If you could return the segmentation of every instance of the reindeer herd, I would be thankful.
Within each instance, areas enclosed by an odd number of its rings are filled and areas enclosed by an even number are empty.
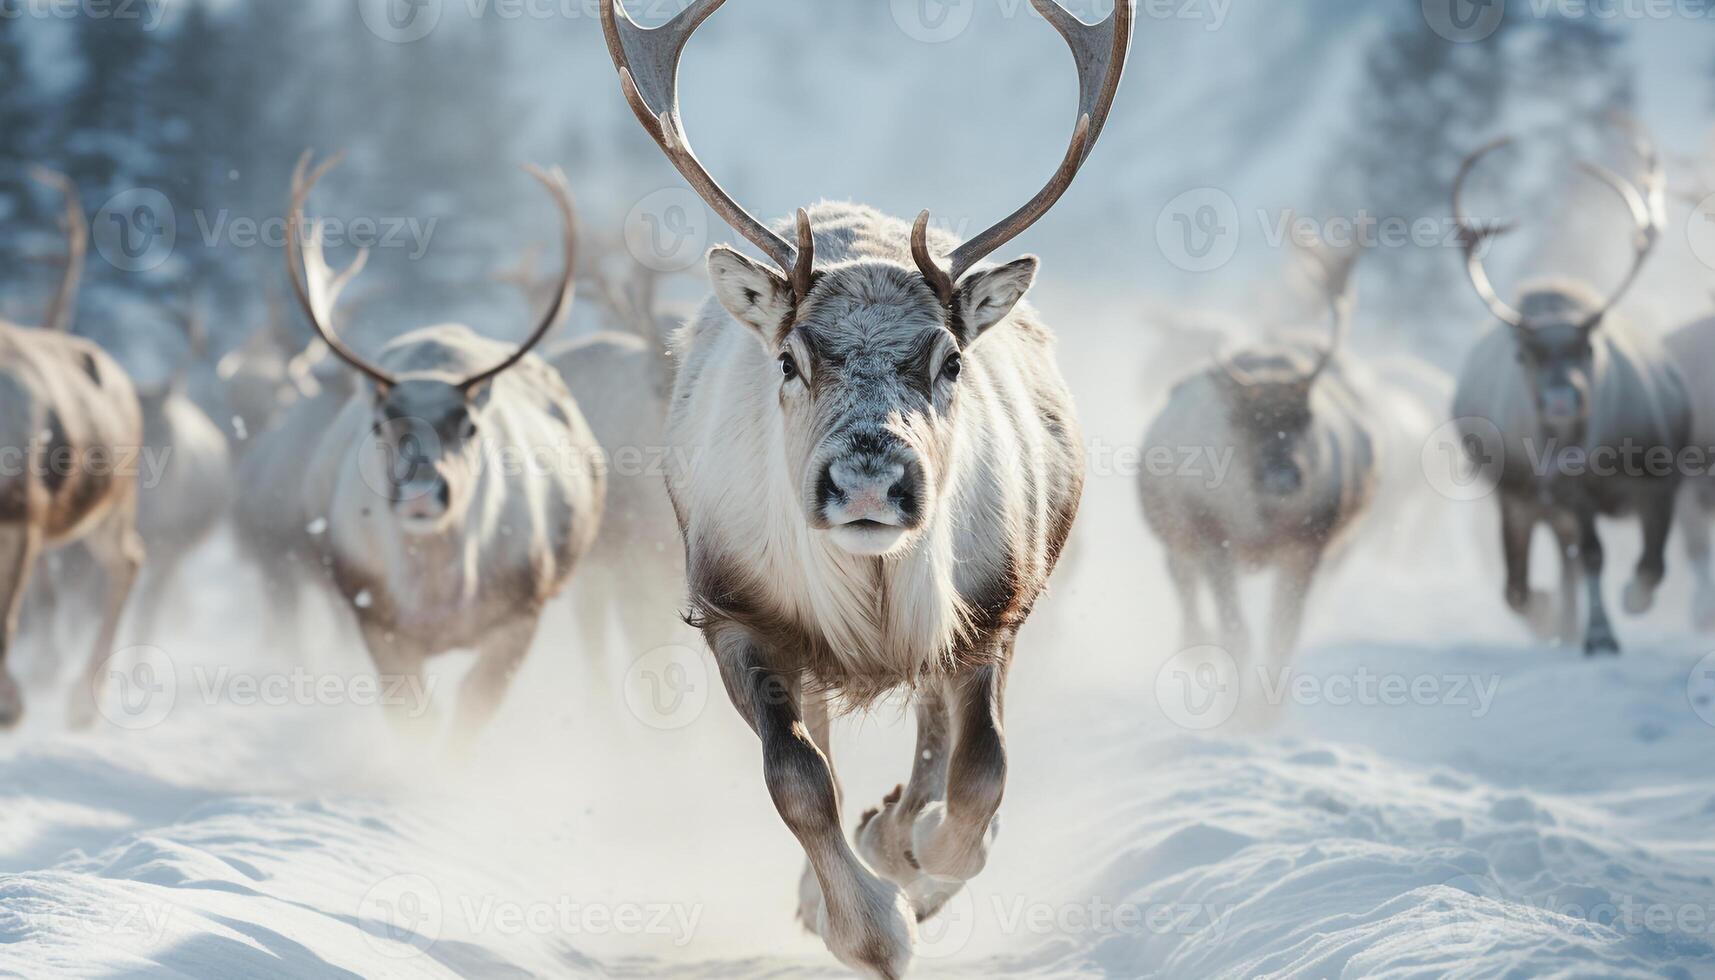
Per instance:
[[[853,203],[819,203],[771,225],[742,208],[696,158],[679,115],[677,64],[694,32],[725,0],[697,0],[660,28],[639,27],[617,0],[600,0],[601,23],[622,93],[645,131],[701,198],[768,261],[720,245],[707,254],[708,299],[685,319],[659,313],[653,276],[595,281],[607,329],[536,354],[573,302],[580,238],[566,175],[532,168],[563,224],[558,269],[539,277],[531,260],[509,278],[541,312],[519,344],[497,343],[457,323],[421,327],[365,357],[341,337],[362,314],[340,303],[368,260],[331,267],[307,198],[337,161],[302,157],[288,187],[286,283],[315,339],[301,351],[264,331],[215,369],[220,426],[188,395],[187,369],[143,387],[96,345],[69,334],[88,229],[69,180],[38,173],[65,197],[65,272],[39,326],[0,324],[0,444],[28,462],[0,472],[0,726],[16,725],[25,703],[8,664],[21,620],[88,596],[100,626],[68,710],[72,725],[92,723],[135,581],[136,633],[147,639],[187,557],[229,513],[238,555],[261,575],[270,635],[295,651],[306,598],[332,599],[384,678],[416,678],[431,657],[457,648],[478,653],[458,695],[450,736],[457,751],[495,715],[554,598],[567,590],[583,646],[601,653],[612,624],[634,654],[669,641],[681,615],[701,632],[735,709],[760,740],[764,786],[806,855],[797,914],[843,963],[872,976],[899,977],[911,961],[917,928],[983,869],[995,841],[1008,767],[1003,702],[1015,646],[1068,541],[1085,487],[1084,441],[1051,330],[1026,298],[1040,270],[1036,257],[986,261],[1053,208],[1089,157],[1113,106],[1132,39],[1132,3],[1089,25],[1050,0],[1031,3],[1071,48],[1080,97],[1063,163],[1030,201],[969,241]],[[1657,151],[1634,129],[1640,181],[1588,164],[1632,215],[1633,266],[1611,296],[1567,279],[1528,284],[1516,306],[1501,298],[1482,265],[1486,244],[1512,227],[1469,219],[1462,196],[1467,177],[1505,141],[1471,153],[1451,186],[1468,276],[1495,320],[1455,382],[1413,362],[1350,354],[1359,251],[1312,244],[1302,252],[1330,321],[1321,332],[1218,350],[1168,389],[1145,445],[1218,449],[1232,460],[1219,481],[1146,473],[1138,483],[1144,521],[1163,543],[1187,646],[1218,643],[1238,659],[1291,657],[1314,583],[1367,522],[1400,520],[1423,477],[1414,450],[1442,420],[1456,419],[1474,471],[1493,486],[1500,513],[1506,603],[1540,633],[1603,655],[1619,650],[1604,598],[1598,517],[1638,515],[1644,554],[1623,598],[1628,613],[1647,611],[1663,578],[1676,514],[1697,581],[1696,622],[1715,629],[1715,479],[1658,468],[1592,476],[1569,457],[1621,444],[1679,452],[1715,443],[1715,401],[1680,369],[1715,362],[1715,318],[1688,325],[1660,344],[1613,312],[1661,238],[1665,177]],[[902,689],[914,698],[918,733],[909,776],[846,832],[829,735],[831,718]],[[1537,524],[1551,529],[1563,555],[1559,596],[1531,589],[1528,546]],[[1240,606],[1240,575],[1255,569],[1277,574],[1271,622],[1258,643]],[[143,487],[125,452],[162,445],[174,451],[160,478]],[[610,465],[626,449],[667,449],[667,474]],[[194,360],[206,326],[194,304],[174,313]],[[434,735],[436,717],[391,712],[398,728]],[[513,465],[549,446],[558,466]]]

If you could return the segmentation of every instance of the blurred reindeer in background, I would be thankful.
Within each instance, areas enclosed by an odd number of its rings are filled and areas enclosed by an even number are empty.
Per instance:
[[[389,343],[375,362],[356,354],[332,330],[331,282],[317,280],[325,266],[303,236],[305,198],[337,158],[311,170],[307,152],[294,171],[287,221],[287,271],[304,314],[330,351],[364,380],[300,467],[305,511],[325,514],[323,546],[337,587],[353,611],[379,675],[420,681],[427,658],[454,649],[476,649],[479,657],[463,681],[451,738],[461,751],[496,712],[535,637],[543,606],[562,590],[599,531],[606,483],[593,436],[558,374],[532,352],[571,304],[577,227],[564,174],[530,170],[550,193],[563,224],[564,267],[550,305],[524,341],[516,346],[489,340],[456,323],[418,329]],[[393,705],[388,718],[400,726],[431,734],[431,718]],[[343,287],[362,260],[335,279]]]
[[[1499,325],[1479,340],[1460,376],[1453,410],[1467,453],[1480,476],[1498,488],[1508,605],[1544,637],[1557,630],[1562,643],[1575,643],[1579,633],[1579,584],[1582,579],[1588,611],[1583,636],[1587,654],[1615,654],[1619,649],[1602,594],[1603,548],[1597,530],[1597,517],[1638,514],[1643,525],[1644,551],[1624,599],[1628,613],[1647,612],[1665,572],[1665,552],[1681,477],[1677,462],[1691,432],[1690,397],[1663,346],[1611,311],[1635,281],[1659,239],[1665,204],[1665,174],[1653,145],[1636,126],[1627,125],[1634,149],[1645,166],[1641,188],[1603,166],[1584,162],[1580,168],[1617,192],[1632,219],[1633,261],[1620,286],[1605,298],[1579,281],[1550,280],[1527,284],[1516,308],[1499,297],[1481,261],[1485,243],[1514,229],[1513,223],[1477,225],[1468,215],[1462,199],[1467,178],[1484,158],[1513,141],[1501,138],[1466,157],[1453,184],[1452,207],[1460,228],[1468,277]],[[1562,557],[1560,602],[1530,587],[1530,543],[1537,524],[1548,524],[1559,541]]]
[[[1704,457],[1700,473],[1688,473],[1677,504],[1678,526],[1684,538],[1687,557],[1697,582],[1692,615],[1696,629],[1715,632],[1715,569],[1712,565],[1712,526],[1715,522],[1715,460]],[[1700,372],[1687,387],[1691,405],[1692,426],[1689,446],[1707,454],[1715,445],[1715,384],[1709,383],[1709,374],[1715,371],[1715,314],[1681,326],[1665,337],[1665,344],[1673,362],[1683,370]],[[1678,194],[1695,209],[1691,220],[1715,222],[1715,188],[1701,177],[1693,190]]]
[[[71,693],[68,717],[74,728],[93,723],[106,678],[100,667],[113,652],[120,619],[143,559],[144,547],[137,533],[137,471],[143,443],[143,423],[136,391],[117,363],[94,343],[69,335],[87,244],[87,222],[70,179],[58,174],[38,170],[36,178],[60,191],[65,200],[64,229],[69,244],[61,283],[39,330],[0,322],[0,448],[23,454],[25,464],[0,473],[0,728],[16,725],[24,709],[20,690],[6,662],[17,633],[20,609],[33,568],[45,549],[76,542],[88,549],[102,573],[101,625],[83,675]]]
[[[602,530],[587,560],[588,571],[572,585],[571,598],[585,648],[599,655],[605,651],[609,610],[618,618],[625,656],[633,658],[684,636],[684,549],[667,489],[667,467],[674,465],[667,445],[666,424],[674,374],[669,343],[682,320],[658,309],[659,272],[627,260],[628,274],[619,278],[600,262],[592,263],[589,278],[609,328],[580,338],[546,355],[578,402],[603,452],[608,468],[609,493]]]
[[[149,555],[139,596],[137,634],[146,641],[155,641],[161,616],[184,559],[207,539],[227,513],[233,486],[231,451],[224,433],[186,394],[186,376],[192,364],[202,356],[207,339],[203,310],[192,302],[169,312],[186,337],[186,355],[164,383],[138,391],[143,414],[144,445],[162,465],[152,481],[140,487],[138,527]]]
[[[602,449],[608,477],[608,498],[598,539],[585,561],[586,571],[570,587],[573,617],[585,652],[607,661],[609,614],[617,616],[625,657],[633,658],[683,636],[684,563],[682,542],[667,492],[665,428],[673,378],[670,337],[682,320],[659,310],[659,273],[632,258],[622,243],[600,242],[583,248],[596,254],[580,273],[581,294],[594,300],[601,328],[560,345],[544,355],[566,383]],[[533,244],[522,252],[518,266],[496,278],[516,288],[527,303],[539,305],[557,283],[537,270],[541,249]]]
[[[1247,568],[1277,571],[1267,650],[1273,662],[1284,663],[1296,645],[1309,592],[1326,555],[1355,527],[1373,501],[1378,472],[1376,441],[1370,426],[1370,408],[1339,357],[1352,315],[1351,275],[1360,251],[1319,246],[1304,251],[1331,312],[1330,338],[1325,345],[1292,342],[1259,344],[1216,356],[1212,365],[1178,383],[1145,437],[1144,454],[1200,452],[1205,462],[1195,474],[1144,467],[1139,486],[1145,518],[1167,550],[1169,572],[1180,600],[1184,646],[1216,642],[1243,665],[1253,646],[1238,596],[1239,571]],[[1208,631],[1200,604],[1204,585],[1212,595],[1218,630]]]

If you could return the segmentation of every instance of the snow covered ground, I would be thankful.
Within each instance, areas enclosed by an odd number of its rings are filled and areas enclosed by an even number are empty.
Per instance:
[[[1293,673],[1255,681],[1250,697],[1175,649],[1174,605],[1125,473],[1097,466],[1072,561],[1025,637],[1008,696],[1011,773],[1000,844],[988,870],[923,934],[915,975],[965,977],[1472,975],[1715,976],[1715,661],[1711,641],[1688,635],[1685,585],[1672,577],[1656,614],[1622,624],[1626,656],[1601,662],[1528,644],[1503,609],[1485,506],[1440,504],[1430,539],[1404,549],[1361,545],[1317,596]],[[792,921],[800,854],[769,804],[754,743],[695,650],[647,652],[596,665],[572,647],[564,610],[555,610],[500,719],[465,765],[395,740],[371,705],[367,662],[345,633],[324,623],[316,648],[289,655],[258,634],[247,573],[217,540],[191,572],[198,587],[172,638],[123,662],[109,723],[86,735],[63,731],[60,689],[37,686],[24,728],[0,742],[0,973],[28,977],[838,977],[839,965]],[[1097,349],[1087,328],[1064,316],[1071,373],[1096,447],[1131,444],[1150,406],[1135,378],[1146,340],[1122,336]],[[889,707],[835,732],[849,823],[907,772],[910,719]],[[1614,569],[1635,558],[1635,533],[1609,532]],[[448,699],[462,663],[441,664],[428,696]]]

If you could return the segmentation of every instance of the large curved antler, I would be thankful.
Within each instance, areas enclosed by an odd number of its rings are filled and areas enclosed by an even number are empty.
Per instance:
[[[289,280],[299,304],[316,333],[336,356],[383,388],[391,387],[397,381],[392,374],[372,364],[347,346],[331,329],[332,310],[339,293],[367,262],[368,254],[364,249],[345,271],[333,276],[323,259],[320,226],[314,226],[307,244],[303,236],[304,204],[311,190],[325,174],[341,161],[343,154],[336,154],[310,171],[314,151],[306,150],[297,162],[292,176],[290,201],[287,212],[285,258]]]
[[[383,388],[392,386],[398,380],[389,372],[364,359],[342,342],[329,326],[334,302],[347,283],[360,271],[367,259],[366,250],[344,271],[334,276],[321,258],[319,230],[306,242],[302,231],[304,203],[311,189],[342,158],[337,154],[310,171],[313,151],[306,151],[293,171],[291,199],[287,216],[286,266],[295,295],[319,337],[336,356]],[[458,382],[459,389],[470,392],[519,362],[537,346],[569,306],[573,289],[576,248],[576,220],[566,176],[558,167],[547,171],[528,165],[525,169],[548,189],[563,220],[563,267],[559,286],[548,311],[524,342],[500,364]],[[305,281],[313,273],[315,282]]]
[[[1661,227],[1665,223],[1666,173],[1660,156],[1650,138],[1631,120],[1621,116],[1620,124],[1630,136],[1632,148],[1645,165],[1641,189],[1605,166],[1590,162],[1580,162],[1579,169],[1603,182],[1621,197],[1634,221],[1632,264],[1622,282],[1580,325],[1584,330],[1593,330],[1632,287],[1661,236]],[[1528,331],[1530,324],[1523,314],[1498,296],[1478,254],[1483,243],[1515,229],[1516,222],[1478,226],[1471,221],[1463,208],[1462,195],[1465,182],[1475,165],[1492,151],[1513,143],[1511,137],[1496,140],[1465,157],[1453,185],[1453,209],[1466,261],[1468,275],[1481,298],[1497,318],[1515,328]]]
[[[690,37],[725,0],[696,0],[666,23],[656,28],[644,28],[636,23],[618,0],[600,0],[600,16],[610,56],[620,75],[622,90],[639,122],[692,187],[721,218],[770,258],[788,279],[796,302],[802,301],[812,285],[813,241],[807,212],[800,208],[796,214],[796,247],[779,236],[732,198],[707,171],[691,148],[682,125],[677,93],[678,62]]]
[[[577,229],[575,211],[566,175],[559,166],[548,170],[527,164],[525,170],[545,187],[553,198],[562,221],[562,239],[563,261],[561,278],[549,308],[534,330],[510,357],[493,367],[461,382],[459,387],[467,392],[475,389],[516,364],[531,352],[545,337],[569,307],[574,289]]]
[[[1640,188],[1607,168],[1595,163],[1581,163],[1580,168],[1615,190],[1625,203],[1634,221],[1633,261],[1624,278],[1603,304],[1585,320],[1582,326],[1586,331],[1594,329],[1635,283],[1646,261],[1659,241],[1665,220],[1667,179],[1664,164],[1653,142],[1633,120],[1622,115],[1618,122],[1630,137],[1633,150],[1643,163],[1644,171]]]
[[[1134,0],[1116,0],[1112,15],[1096,25],[1085,24],[1054,0],[1031,0],[1032,5],[1062,36],[1070,48],[1078,70],[1080,94],[1078,114],[1067,153],[1049,182],[1031,199],[1006,218],[953,250],[945,268],[931,255],[927,238],[929,211],[920,212],[912,231],[912,255],[918,267],[946,305],[951,303],[955,286],[968,270],[1041,219],[1061,198],[1092,150],[1108,116],[1120,82],[1132,37]]]
[[[1505,137],[1491,142],[1467,155],[1462,161],[1452,186],[1452,208],[1469,278],[1478,294],[1496,318],[1516,328],[1525,328],[1525,316],[1499,297],[1482,263],[1481,252],[1486,243],[1516,229],[1517,222],[1475,224],[1468,216],[1463,205],[1463,192],[1466,181],[1478,162],[1493,152],[1514,143],[1511,137]]]
[[[64,209],[61,222],[67,241],[66,261],[60,284],[44,317],[43,328],[65,332],[70,329],[75,311],[77,292],[87,251],[88,225],[74,183],[64,174],[41,167],[34,167],[31,172],[35,180],[60,192],[64,200]]]

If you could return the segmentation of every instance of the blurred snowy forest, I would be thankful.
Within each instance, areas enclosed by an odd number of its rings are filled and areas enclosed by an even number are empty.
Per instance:
[[[530,244],[553,242],[552,214],[517,164],[531,160],[567,168],[592,242],[617,241],[642,200],[680,182],[628,116],[602,44],[594,0],[422,0],[434,29],[405,43],[371,27],[362,3],[345,0],[134,0],[134,17],[52,16],[36,1],[7,3],[0,31],[0,258],[29,275],[9,277],[0,311],[29,323],[55,276],[58,203],[26,175],[38,162],[71,174],[100,235],[148,232],[134,206],[139,188],[165,195],[176,234],[169,256],[144,270],[92,262],[77,329],[127,347],[151,308],[197,297],[212,308],[216,353],[256,327],[281,280],[277,230],[292,162],[305,147],[351,154],[314,198],[314,214],[372,220],[399,240],[381,243],[356,297],[363,335],[456,315],[497,334],[523,325],[523,301],[491,278]],[[1101,149],[1058,210],[1015,247],[1044,255],[1048,289],[1102,290],[1108,302],[1197,302],[1240,316],[1272,317],[1283,263],[1264,229],[1281,213],[1445,218],[1447,185],[1463,153],[1493,135],[1512,131],[1545,160],[1612,144],[1602,117],[1611,108],[1635,109],[1675,153],[1701,154],[1708,113],[1715,105],[1715,34],[1707,18],[1664,21],[1565,15],[1517,3],[1492,39],[1456,45],[1426,29],[1422,0],[1191,3],[1141,5],[1134,59]],[[968,26],[943,43],[926,43],[901,11],[939,0],[821,3],[745,0],[726,5],[691,45],[682,83],[688,129],[711,169],[759,215],[779,215],[819,197],[852,197],[904,216],[926,207],[958,229],[981,227],[1029,195],[1063,153],[1074,81],[1061,43],[1022,0],[961,0]],[[1481,319],[1447,247],[1378,249],[1360,284],[1366,313],[1397,325],[1406,345],[1443,357],[1462,347]],[[1211,272],[1179,269],[1157,244],[1157,222],[1176,195],[1213,187],[1235,201],[1245,237],[1232,261]],[[1524,272],[1563,258],[1566,229],[1544,225],[1547,196],[1568,193],[1566,168],[1544,164],[1491,206],[1524,214],[1531,244],[1505,250],[1499,268]],[[637,15],[659,23],[681,5],[651,2]],[[1587,217],[1595,234],[1624,225],[1600,212]],[[1092,19],[1112,4],[1087,0],[1070,6]],[[702,245],[732,237],[723,226],[701,229]],[[424,243],[399,228],[431,229]]]

